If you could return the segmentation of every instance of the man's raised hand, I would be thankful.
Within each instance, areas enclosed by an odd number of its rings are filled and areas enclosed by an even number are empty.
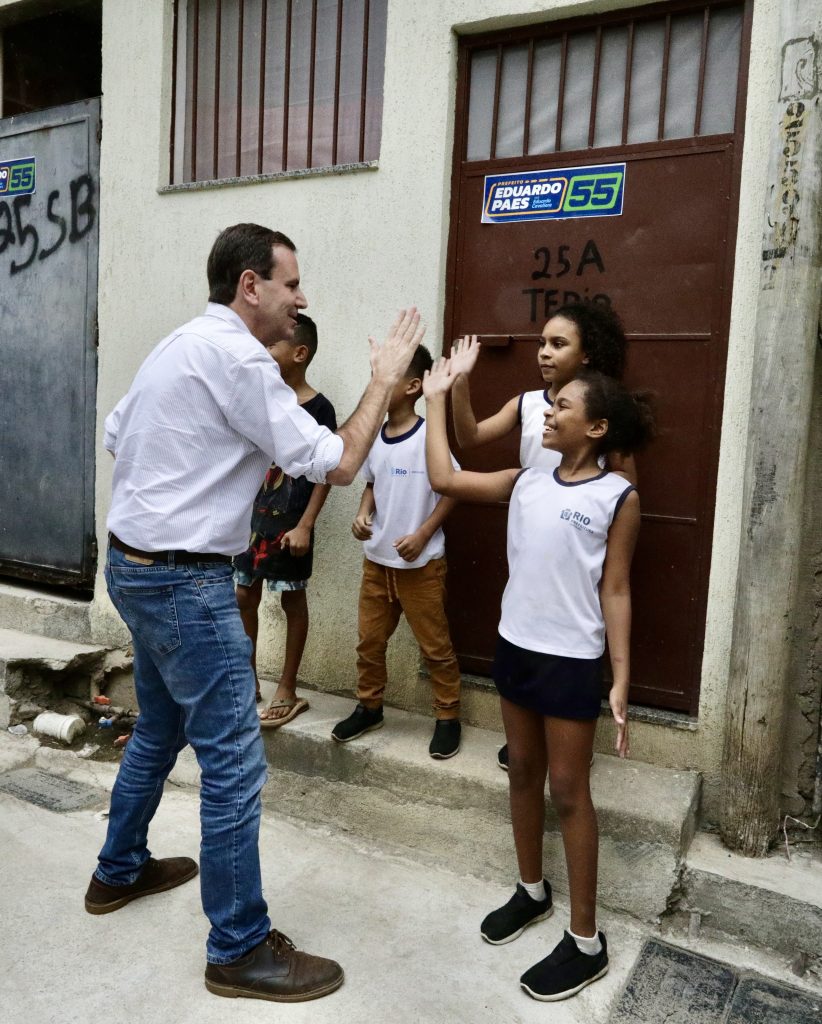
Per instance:
[[[414,306],[406,310],[400,310],[394,322],[390,327],[386,341],[380,346],[373,337],[368,337],[371,348],[370,357],[373,378],[393,386],[403,377],[417,348],[422,341],[426,328],[420,325],[420,315]]]

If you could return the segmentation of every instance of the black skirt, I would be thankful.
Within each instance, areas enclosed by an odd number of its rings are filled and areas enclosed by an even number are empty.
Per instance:
[[[493,680],[500,695],[515,704],[545,716],[579,720],[596,719],[600,714],[602,682],[602,658],[580,659],[530,651],[519,647],[499,636],[493,667]]]

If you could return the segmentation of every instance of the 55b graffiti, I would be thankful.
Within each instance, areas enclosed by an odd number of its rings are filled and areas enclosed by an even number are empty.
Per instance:
[[[69,182],[66,211],[66,197],[61,198],[61,190],[55,189],[48,194],[45,206],[45,222],[38,225],[28,220],[27,212],[32,204],[32,195],[19,195],[9,201],[0,201],[0,256],[14,247],[14,255],[9,264],[9,274],[13,276],[30,268],[36,260],[45,260],[58,251],[66,241],[73,245],[83,239],[93,229],[96,219],[95,195],[97,190],[91,174],[85,173]]]

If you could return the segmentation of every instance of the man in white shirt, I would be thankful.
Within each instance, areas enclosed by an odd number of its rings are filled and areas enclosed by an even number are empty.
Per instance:
[[[284,235],[253,224],[238,224],[221,232],[208,258],[210,301],[206,311],[161,342],[143,363],[128,393],[105,422],[105,444],[115,457],[106,579],[112,600],[132,633],[140,716],[113,789],[107,837],[84,901],[92,914],[109,913],[139,897],[168,890],[196,876],[199,866],[189,858],[152,859],[147,847],[147,831],[180,748],[192,744],[201,769],[201,891],[204,910],[212,924],[207,943],[206,987],[214,994],[291,1001],[319,998],[340,986],[344,973],[336,962],[297,951],[288,938],[272,929],[262,892],[258,846],[260,794],[267,770],[255,705],[250,649],[234,596],[231,557],[246,549],[251,506],[268,466],[274,461],[291,475],[342,486],[351,483],[368,452],[386,412],[391,391],[403,375],[424,333],[415,310],[401,311],[383,346],[371,343],[372,377],[354,414],[334,435],[301,409],[264,346],[293,334],[299,311],[306,307],[293,243]]]

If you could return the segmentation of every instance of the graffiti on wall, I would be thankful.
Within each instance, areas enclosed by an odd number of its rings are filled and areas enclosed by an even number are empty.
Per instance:
[[[0,201],[0,256],[9,251],[9,274],[13,276],[27,270],[37,261],[43,261],[55,254],[65,243],[75,245],[91,232],[96,220],[96,186],[92,175],[84,173],[70,181],[67,189],[50,191],[40,217],[31,217],[32,195],[22,195]]]

